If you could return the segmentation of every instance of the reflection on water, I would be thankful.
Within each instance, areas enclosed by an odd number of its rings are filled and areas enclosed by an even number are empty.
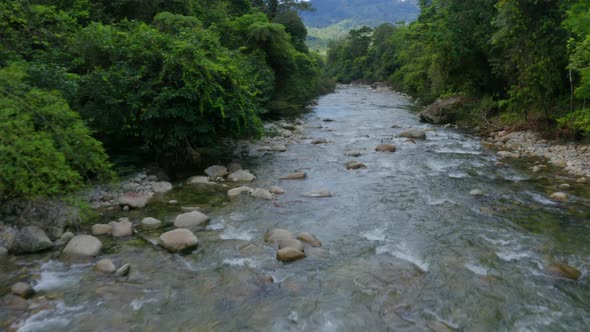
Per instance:
[[[412,144],[394,136],[408,127],[432,128],[418,122],[417,116],[408,110],[409,101],[396,93],[379,92],[360,87],[343,87],[333,94],[321,98],[314,112],[306,117],[305,138],[327,137],[329,144],[311,145],[309,139],[293,138],[287,152],[279,154],[252,151],[243,162],[257,177],[254,187],[280,186],[287,191],[274,202],[242,197],[228,204],[220,203],[220,193],[211,193],[191,202],[190,188],[178,189],[165,199],[180,198],[186,207],[216,201],[207,211],[214,221],[207,231],[198,233],[200,249],[185,256],[171,255],[149,243],[159,235],[152,232],[142,236],[146,241],[109,241],[107,253],[117,264],[130,263],[133,269],[128,279],[101,276],[93,272],[91,266],[61,264],[57,259],[32,262],[37,273],[36,289],[47,296],[47,307],[20,322],[22,330],[69,331],[106,330],[167,331],[171,330],[368,331],[464,330],[469,331],[528,330],[586,330],[590,323],[590,291],[587,279],[590,231],[588,198],[581,185],[572,184],[570,203],[555,203],[546,198],[565,179],[537,178],[517,161],[506,169],[496,169],[494,153],[481,147],[477,138],[441,127],[427,133],[428,139]],[[276,262],[273,248],[262,241],[265,231],[276,227],[313,233],[323,242],[325,251],[310,251],[306,259],[289,264]],[[545,265],[558,261],[578,267],[584,274],[579,282],[551,278],[544,271]],[[144,213],[170,222],[178,211],[164,204],[133,215],[138,220]],[[344,155],[349,149],[363,152],[353,159],[368,166],[367,170],[349,171],[343,165],[352,158]],[[372,151],[377,144],[393,141],[399,148],[395,154],[382,154]],[[324,200],[301,197],[302,193],[325,188],[335,195]],[[299,181],[278,181],[279,176],[303,169],[309,178]],[[477,198],[468,193],[477,188],[486,194]]]

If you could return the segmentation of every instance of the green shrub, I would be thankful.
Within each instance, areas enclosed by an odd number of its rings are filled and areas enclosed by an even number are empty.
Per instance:
[[[112,175],[106,155],[100,143],[90,136],[90,132],[78,115],[70,109],[67,103],[58,93],[40,89],[29,85],[26,81],[26,67],[20,64],[13,64],[0,70],[0,164],[2,168],[0,175],[0,199],[20,197],[50,196],[65,193],[79,188],[85,180],[97,177],[107,178]]]

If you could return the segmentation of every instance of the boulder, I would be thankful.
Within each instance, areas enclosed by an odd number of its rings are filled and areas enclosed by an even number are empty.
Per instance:
[[[114,264],[111,259],[103,259],[96,263],[94,270],[100,272],[109,274],[115,272],[116,268]]]
[[[305,258],[305,254],[302,252],[296,249],[289,247],[285,247],[287,248],[280,249],[277,251],[276,256],[277,260],[279,260],[285,262],[290,262]]]
[[[210,178],[214,180],[215,180],[220,177],[223,177],[228,174],[228,170],[225,166],[217,165],[213,165],[215,166],[211,166],[204,171],[208,176]]]
[[[228,180],[235,182],[250,182],[255,180],[256,178],[254,175],[249,172],[245,170],[238,170],[228,175]]]
[[[316,145],[320,144],[324,144],[328,143],[328,140],[324,138],[317,138],[315,139],[310,143]]]
[[[205,176],[192,176],[194,177],[190,177],[186,182],[187,184],[192,185],[214,185],[217,183],[210,181],[209,177]]]
[[[108,224],[96,224],[92,226],[91,231],[92,235],[99,236],[104,235],[108,235],[112,234],[112,225]]]
[[[163,181],[161,182],[154,182],[152,185],[152,190],[156,193],[165,193],[173,189],[173,185],[169,182]]]
[[[147,217],[141,220],[141,224],[142,228],[147,229],[156,229],[160,227],[161,227],[162,223],[161,221],[155,218],[151,217]]]
[[[15,240],[16,248],[16,253],[33,253],[49,249],[53,247],[53,243],[42,229],[36,226],[29,226],[21,229],[17,232]]]
[[[436,101],[432,104],[426,107],[423,111],[419,113],[419,116],[422,121],[429,122],[436,124],[441,124],[451,122],[453,119],[453,113],[459,109],[463,106],[463,102],[462,98],[458,97],[453,97],[446,99],[440,99]]]
[[[131,192],[127,192],[118,197],[118,201],[119,205],[126,206],[137,209],[144,208],[152,197],[152,194],[146,194]]]
[[[129,274],[130,270],[130,265],[128,264],[124,264],[124,265],[120,267],[120,268],[116,270],[115,275],[121,277],[127,276]]]
[[[277,242],[282,240],[293,239],[295,238],[292,233],[287,230],[278,228],[273,230],[266,233],[264,238],[265,242],[272,243],[277,243]]]
[[[273,195],[267,190],[260,188],[256,188],[252,193],[251,195],[256,198],[264,199],[268,200],[272,200],[273,199]]]
[[[560,192],[555,192],[557,193],[553,193],[550,197],[551,200],[558,201],[566,201],[568,200],[568,196],[566,193]]]
[[[314,247],[321,247],[322,243],[312,234],[307,232],[302,232],[297,235],[297,239],[310,245]]]
[[[112,226],[112,236],[115,237],[123,237],[130,236],[133,234],[132,223],[126,218],[121,218],[119,222],[111,222],[108,224]]]
[[[272,147],[270,146],[262,146],[258,148],[257,147],[257,151],[263,152],[267,152],[272,151]]]
[[[286,191],[282,188],[277,186],[273,186],[270,188],[270,192],[274,194],[284,194],[285,192]]]
[[[75,235],[74,233],[70,232],[65,232],[60,238],[59,240],[63,242],[65,244],[71,240]]]
[[[364,164],[356,161],[350,161],[346,163],[346,168],[349,170],[357,170],[362,168],[366,169],[368,167]]]
[[[398,137],[401,137],[413,139],[426,139],[426,132],[422,130],[414,128],[413,128],[402,131],[399,135],[398,133]]]
[[[227,191],[229,192],[227,193],[229,198],[232,199],[239,196],[244,193],[252,194],[254,190],[251,188],[246,186],[242,186],[242,187],[233,188]]]
[[[316,191],[311,191],[303,194],[301,195],[305,197],[316,198],[324,198],[331,197],[333,196],[331,192],[327,190],[314,190]]]
[[[303,242],[297,239],[284,239],[278,241],[278,249],[289,248],[293,248],[301,252],[304,252],[304,247]]]
[[[393,144],[379,144],[375,149],[375,151],[380,152],[395,152],[396,150],[396,146]]]
[[[100,240],[99,240],[93,236],[87,235],[78,235],[70,240],[62,252],[62,255],[72,257],[81,258],[85,258],[97,256],[100,252],[102,248],[102,244]]]
[[[204,230],[207,225],[209,224],[210,218],[206,215],[202,213],[197,211],[181,214],[177,216],[174,222],[174,226],[178,228],[184,228],[189,230],[193,232]]]
[[[16,295],[22,297],[20,298],[28,299],[34,296],[35,292],[33,288],[30,284],[23,282],[17,282],[17,283],[11,286],[10,290],[11,294]]]
[[[296,172],[294,173],[293,173],[280,177],[280,179],[284,180],[303,179],[307,177],[307,174],[304,172]]]
[[[177,252],[182,252],[194,249],[198,246],[198,239],[190,230],[186,229],[177,229],[164,233],[159,237],[159,245],[161,246],[170,252],[176,253]]]
[[[58,240],[68,226],[74,226],[78,224],[81,217],[79,208],[74,207],[69,203],[57,200],[39,198],[31,200],[21,200],[17,202],[4,202],[3,209],[9,208],[8,216],[15,218],[9,222],[17,228],[23,228],[29,226],[36,226],[42,229],[52,241]],[[10,246],[2,245],[8,249],[11,250]]]
[[[287,151],[287,149],[285,145],[281,144],[275,144],[271,146],[272,151],[279,152],[283,152]]]
[[[563,263],[554,263],[546,266],[546,271],[551,275],[557,277],[570,279],[574,280],[578,280],[581,275],[581,273],[578,269]]]

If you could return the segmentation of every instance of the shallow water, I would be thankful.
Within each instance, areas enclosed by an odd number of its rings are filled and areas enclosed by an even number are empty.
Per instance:
[[[130,263],[133,271],[128,279],[103,276],[92,271],[92,264],[63,264],[56,255],[31,257],[23,261],[7,263],[0,274],[5,284],[29,274],[39,294],[30,304],[37,307],[15,321],[22,331],[174,331],[179,330],[350,331],[419,331],[423,330],[506,331],[557,331],[586,330],[590,323],[590,289],[587,276],[590,251],[590,202],[587,187],[572,183],[569,203],[552,202],[546,198],[562,184],[574,181],[559,172],[542,176],[528,172],[526,162],[514,161],[508,168],[496,169],[494,152],[482,148],[478,138],[453,130],[420,124],[407,99],[399,94],[356,87],[341,87],[333,94],[321,98],[313,113],[308,115],[303,135],[311,139],[294,138],[286,153],[275,154],[252,151],[244,163],[258,178],[252,186],[266,188],[278,184],[288,192],[273,202],[242,197],[230,203],[220,200],[220,193],[196,194],[182,187],[161,200],[176,198],[185,206],[206,205],[213,227],[197,234],[201,242],[199,250],[187,255],[170,255],[152,244],[160,232],[143,233],[132,240],[105,241],[104,253],[118,264]],[[263,242],[264,232],[277,227],[314,233],[323,243],[325,252],[313,252],[304,260],[284,265],[274,259],[275,249]],[[546,275],[544,267],[553,262],[565,262],[582,270],[583,276],[575,282]],[[158,203],[144,211],[129,215],[136,222],[145,214],[171,222],[181,208]],[[410,143],[392,136],[409,127],[429,128],[427,140]],[[308,172],[307,180],[279,182],[278,177],[297,170]],[[302,193],[319,189],[329,189],[335,197],[319,199],[301,197]],[[399,150],[391,155],[372,151],[381,142],[396,142]],[[368,170],[347,171],[343,164],[352,159],[367,164]],[[347,150],[362,150],[364,155],[354,158],[344,156]],[[311,138],[327,138],[330,144],[312,145]],[[468,193],[477,188],[487,195],[475,198]],[[16,314],[0,311],[0,322]]]

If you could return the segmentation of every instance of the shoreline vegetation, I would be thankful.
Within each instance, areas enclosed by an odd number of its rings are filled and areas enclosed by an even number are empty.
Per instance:
[[[0,201],[41,197],[55,197],[76,192],[92,181],[111,181],[127,166],[140,167],[151,164],[169,170],[183,166],[198,167],[215,158],[232,140],[261,137],[263,120],[296,116],[310,100],[333,90],[335,83],[323,75],[324,61],[320,55],[309,51],[305,43],[307,32],[298,12],[309,5],[295,1],[218,1],[178,0],[170,1],[150,0],[138,7],[130,1],[99,1],[77,0],[37,1],[8,1],[0,5],[0,79],[0,101],[2,126],[0,145],[3,173],[0,179]]]
[[[590,140],[590,111],[587,107],[590,82],[590,54],[588,50],[590,31],[590,5],[584,1],[556,1],[549,3],[533,1],[480,1],[437,0],[420,2],[421,13],[415,21],[408,24],[384,24],[374,28],[364,27],[350,31],[346,39],[332,42],[327,54],[327,72],[340,83],[361,82],[386,82],[395,90],[407,93],[427,106],[439,100],[461,98],[462,106],[449,112],[447,121],[457,123],[467,127],[478,127],[498,131],[509,128],[539,131],[544,138],[584,141]]]

